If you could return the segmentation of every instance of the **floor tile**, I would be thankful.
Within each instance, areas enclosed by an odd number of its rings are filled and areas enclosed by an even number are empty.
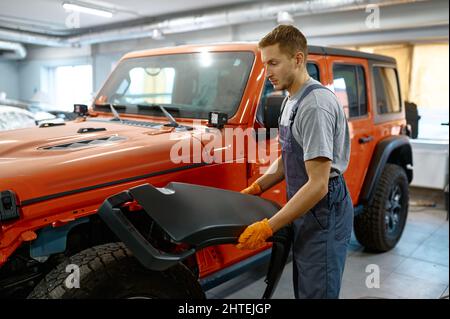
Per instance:
[[[449,267],[440,265],[433,263],[419,260],[412,258],[408,258],[397,267],[394,271],[394,273],[407,276],[418,278],[432,282],[441,284],[448,285],[449,279]]]
[[[397,295],[401,298],[410,299],[436,299],[440,297],[442,293],[446,286],[446,284],[437,283],[432,281],[405,275],[394,272],[388,276],[384,282],[380,286],[380,290],[383,292],[390,292]]]

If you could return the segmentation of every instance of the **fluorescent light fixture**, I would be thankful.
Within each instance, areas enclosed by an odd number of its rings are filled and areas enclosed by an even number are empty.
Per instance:
[[[154,29],[151,34],[152,39],[157,40],[165,39],[164,38],[164,36],[160,29]]]
[[[90,7],[88,7],[84,5],[72,3],[63,3],[63,8],[66,10],[71,11],[75,11],[89,14],[104,17],[111,18],[113,15],[113,13],[109,11],[102,9]]]
[[[292,16],[289,12],[285,11],[279,11],[277,15],[277,23],[280,24],[292,25],[294,22],[294,20]]]

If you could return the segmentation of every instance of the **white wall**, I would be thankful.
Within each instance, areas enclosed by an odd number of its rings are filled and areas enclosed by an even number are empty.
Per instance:
[[[92,64],[92,59],[90,55],[90,47],[78,48],[55,48],[48,47],[44,48],[32,48],[28,50],[28,56],[26,60],[18,62],[19,94],[21,100],[30,100],[36,92],[42,89],[41,77],[43,68],[50,68],[60,66],[82,64]]]
[[[0,61],[0,92],[6,92],[7,98],[14,99],[18,99],[20,94],[19,91],[19,84],[18,67],[17,62],[13,61]]]

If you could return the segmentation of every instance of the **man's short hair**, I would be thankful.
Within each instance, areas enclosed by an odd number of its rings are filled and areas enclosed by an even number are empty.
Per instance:
[[[300,51],[304,54],[306,59],[308,52],[307,46],[307,42],[306,38],[300,30],[295,27],[291,25],[279,25],[261,39],[258,44],[259,48],[264,48],[272,45],[279,44],[280,51],[281,51],[289,56],[293,56]]]

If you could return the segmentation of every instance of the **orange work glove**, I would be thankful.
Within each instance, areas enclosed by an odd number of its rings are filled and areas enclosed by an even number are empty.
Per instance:
[[[270,226],[267,217],[261,221],[256,222],[247,227],[244,231],[240,236],[238,240],[239,243],[236,246],[237,248],[242,249],[256,249],[262,247],[266,243],[266,239],[273,235],[273,232]]]
[[[248,187],[242,190],[241,193],[245,194],[254,195],[258,195],[262,193],[262,190],[260,186],[257,182],[254,182]]]

